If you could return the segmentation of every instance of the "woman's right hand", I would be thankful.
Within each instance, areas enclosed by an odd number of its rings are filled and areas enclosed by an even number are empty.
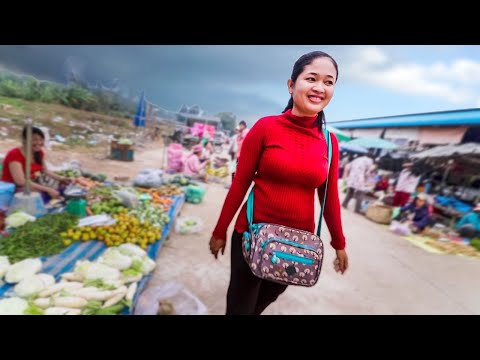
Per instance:
[[[224,253],[226,244],[226,240],[218,239],[216,239],[213,235],[210,240],[210,250],[211,252],[215,257],[216,260],[218,257],[218,253],[221,248],[222,251],[222,256]]]

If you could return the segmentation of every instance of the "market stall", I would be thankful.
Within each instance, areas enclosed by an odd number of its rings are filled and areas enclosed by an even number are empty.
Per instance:
[[[132,314],[138,297],[150,280],[155,266],[155,260],[161,247],[170,233],[174,222],[185,200],[185,195],[181,189],[173,185],[164,185],[158,188],[134,188],[139,198],[143,199],[140,204],[121,209],[119,203],[113,203],[107,188],[113,184],[91,183],[83,179],[79,181],[89,190],[88,205],[90,211],[95,210],[100,216],[83,217],[76,226],[58,235],[65,246],[38,250],[53,255],[47,256],[37,256],[42,265],[31,274],[34,277],[40,274],[52,282],[45,289],[60,287],[70,280],[72,287],[80,281],[85,281],[79,292],[83,290],[87,292],[94,286],[102,285],[98,292],[89,293],[93,298],[106,295],[109,290],[114,299],[95,304],[99,310],[110,302],[116,307],[115,313]],[[119,258],[128,259],[121,251],[125,249],[132,249],[150,259],[142,265],[139,261],[140,257],[132,255],[127,267],[115,269],[110,268],[111,272],[119,275],[108,286],[94,277],[85,275],[84,279],[78,280],[81,267],[86,264],[105,268],[109,266],[107,256],[116,252]],[[84,227],[83,234],[79,236],[80,223],[84,220],[106,217],[110,211],[110,220],[116,219],[121,220],[128,216],[140,226],[123,231],[128,235],[109,238],[103,235],[105,229],[113,230],[111,225],[94,227],[90,226]],[[9,280],[7,271],[0,271],[0,301],[18,295],[21,282],[13,283]],[[10,269],[22,261],[33,260],[35,251],[27,253],[21,251],[12,256],[11,246],[7,247],[3,238],[0,248],[0,258],[5,266],[7,254],[12,258]],[[148,239],[145,234],[142,240],[134,238],[134,234],[149,228],[154,221],[159,221],[157,232],[150,231]],[[73,300],[73,297],[58,299],[62,296],[60,292],[48,298],[50,302],[63,302]],[[50,214],[66,214],[66,206],[49,209]],[[42,306],[46,299],[38,299],[39,295],[35,293],[36,299],[29,298],[30,304],[35,301]],[[81,314],[97,314],[93,310],[89,313],[83,309]],[[130,276],[132,280],[121,283],[120,278],[126,279]],[[19,227],[9,233],[13,234],[23,228]],[[117,221],[118,227],[125,226],[121,221]],[[121,187],[117,187],[117,191],[125,191]],[[33,222],[22,226],[30,227]],[[2,276],[8,282],[2,283]],[[47,292],[44,288],[39,294]],[[155,212],[162,213],[160,218]],[[137,273],[131,272],[137,267]],[[72,313],[79,313],[76,308]],[[58,246],[59,239],[55,242]],[[48,304],[43,308],[48,308]]]

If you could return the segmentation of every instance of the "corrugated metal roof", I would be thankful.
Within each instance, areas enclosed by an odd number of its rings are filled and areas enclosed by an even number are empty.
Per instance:
[[[375,128],[382,127],[412,127],[435,126],[449,126],[472,125],[480,125],[480,108],[475,109],[470,109],[425,113],[393,116],[370,118],[344,121],[332,122],[330,124],[339,129]]]
[[[413,155],[410,157],[420,159],[427,158],[450,157],[454,155],[480,155],[480,145],[477,143],[466,143],[461,145],[454,145],[438,146],[424,151]]]

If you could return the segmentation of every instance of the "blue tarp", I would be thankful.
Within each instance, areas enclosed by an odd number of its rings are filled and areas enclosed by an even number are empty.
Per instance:
[[[61,274],[73,271],[75,264],[78,260],[88,260],[92,261],[98,258],[107,248],[104,243],[96,240],[86,242],[80,241],[75,242],[64,250],[62,253],[48,257],[42,257],[43,266],[41,272],[53,275],[58,282],[60,280]],[[163,227],[162,231],[162,235],[160,239],[147,247],[147,252],[150,258],[155,260],[160,249],[170,232],[176,215],[183,204],[185,200],[185,195],[172,197],[173,201],[169,211],[170,222]],[[142,278],[138,285],[138,288],[134,297],[132,309],[134,308],[139,295],[147,284],[154,272]],[[15,285],[6,284],[0,287],[0,298]],[[131,314],[131,309],[126,308],[122,314]]]
[[[145,127],[146,109],[146,103],[145,94],[146,93],[142,92],[138,103],[136,112],[135,114],[133,123],[135,127]]]
[[[437,195],[435,198],[436,202],[440,205],[447,208],[453,208],[453,209],[462,213],[467,213],[471,211],[472,207],[472,206],[468,204],[455,199],[443,196]]]

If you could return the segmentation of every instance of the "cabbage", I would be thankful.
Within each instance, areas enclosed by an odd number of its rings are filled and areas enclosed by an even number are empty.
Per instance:
[[[6,282],[11,283],[17,283],[21,281],[25,278],[35,274],[40,271],[42,267],[42,263],[40,259],[25,259],[10,266],[5,277]]]
[[[89,261],[80,261],[82,260],[76,262],[74,273],[81,276],[86,280],[91,280],[100,279],[105,281],[112,280],[116,280],[120,279],[120,274],[119,270],[118,270],[106,265],[98,263],[93,263]]]
[[[148,257],[149,256],[145,256],[140,259],[141,261],[142,266],[141,267],[141,272],[144,274],[142,275],[146,275],[152,271],[153,271],[156,265],[155,261]]]
[[[24,313],[27,309],[28,308],[28,304],[26,300],[16,297],[11,297],[13,298],[9,298],[1,300],[0,301],[0,315],[24,315]]]
[[[46,284],[39,275],[33,275],[25,278],[21,281],[14,287],[14,291],[19,297],[23,298],[27,298],[35,295],[42,291],[46,288]]]
[[[104,253],[101,258],[99,258],[98,262],[119,270],[123,270],[129,268],[132,264],[132,258],[128,256],[121,253],[118,248],[108,248]]]
[[[45,284],[45,287],[49,287],[55,284],[56,282],[55,278],[51,275],[50,274],[40,273],[41,274],[37,274],[36,276],[42,279]]]
[[[36,218],[22,211],[18,211],[10,215],[5,219],[5,223],[7,228],[17,228],[22,226],[26,223],[30,221],[34,221],[37,219]]]
[[[7,272],[10,266],[10,263],[7,256],[0,256],[0,281]]]
[[[130,243],[123,243],[125,244],[121,244],[118,248],[119,250],[122,254],[130,256],[131,257],[138,256],[140,257],[148,255],[145,251],[138,246]]]

